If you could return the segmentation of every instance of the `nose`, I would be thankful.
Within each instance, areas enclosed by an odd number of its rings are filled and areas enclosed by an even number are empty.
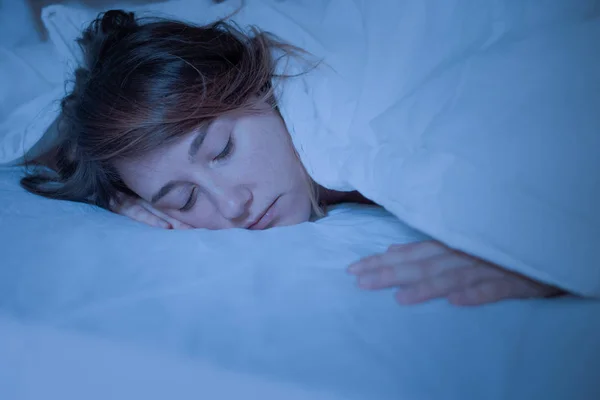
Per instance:
[[[232,188],[222,189],[218,189],[214,191],[213,196],[215,200],[215,204],[220,213],[226,218],[232,220],[238,219],[244,216],[252,199],[252,192],[247,188],[243,186],[237,186]]]

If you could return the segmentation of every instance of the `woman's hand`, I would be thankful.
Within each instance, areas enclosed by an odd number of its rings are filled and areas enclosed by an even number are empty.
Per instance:
[[[151,204],[140,198],[136,198],[123,194],[119,194],[119,201],[111,201],[110,210],[118,214],[126,216],[132,219],[150,226],[167,229],[192,229],[193,227],[175,219],[156,209]]]
[[[522,275],[514,273],[472,256],[452,249],[435,240],[401,245],[393,245],[384,253],[365,258],[351,265],[347,272],[357,276],[359,286],[364,289],[376,289],[399,287],[396,298],[400,304],[414,304],[437,298],[447,298],[450,303],[457,305],[478,305],[513,298],[546,297],[562,293],[559,289],[532,280]]]

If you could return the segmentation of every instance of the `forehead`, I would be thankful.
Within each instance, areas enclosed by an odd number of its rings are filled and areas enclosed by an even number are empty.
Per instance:
[[[122,179],[127,186],[139,195],[146,198],[151,191],[156,189],[161,183],[170,179],[188,162],[187,155],[191,133],[181,139],[173,143],[164,145],[151,151],[137,157],[118,160],[115,165]]]

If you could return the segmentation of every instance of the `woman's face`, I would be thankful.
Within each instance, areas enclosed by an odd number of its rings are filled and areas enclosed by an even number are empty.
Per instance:
[[[276,226],[292,225],[308,221],[311,214],[310,192],[302,165],[295,154],[286,127],[278,114],[264,103],[264,112],[257,115],[233,115],[219,118],[210,124],[207,129],[194,131],[175,143],[133,160],[119,161],[117,168],[127,186],[154,207],[175,219],[197,228],[218,229],[237,228],[264,229]]]

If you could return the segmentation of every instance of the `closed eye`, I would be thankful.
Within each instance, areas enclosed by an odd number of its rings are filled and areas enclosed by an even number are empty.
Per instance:
[[[225,147],[221,153],[215,157],[214,161],[221,161],[226,159],[232,154],[234,146],[232,137],[230,136],[228,141]]]
[[[195,187],[191,192],[189,197],[185,205],[179,209],[179,211],[184,212],[189,211],[194,205],[196,201],[197,197],[197,188]]]

